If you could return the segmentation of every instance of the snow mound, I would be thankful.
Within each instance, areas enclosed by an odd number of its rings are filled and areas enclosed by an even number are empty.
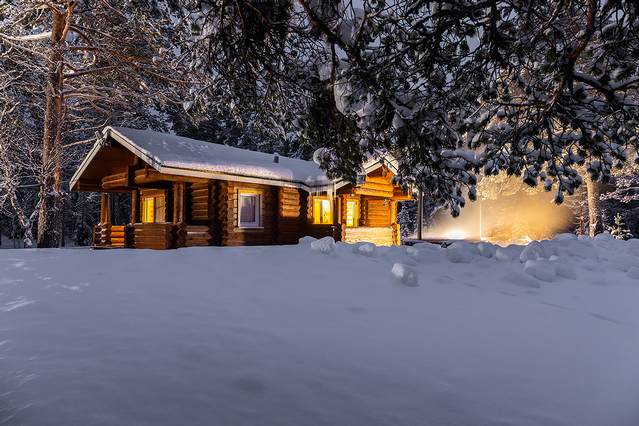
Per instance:
[[[567,279],[574,280],[576,280],[576,270],[571,266],[564,263],[554,262],[553,263],[557,276],[563,277]]]
[[[525,263],[530,260],[547,259],[553,254],[545,245],[538,241],[532,241],[526,246],[520,255],[519,258],[522,263]]]
[[[639,267],[633,266],[627,271],[627,275],[635,279],[639,279]]]
[[[479,255],[480,251],[475,244],[471,244],[460,242],[456,242],[448,246],[446,250],[446,255],[449,261],[456,263],[471,263],[475,255]]]
[[[416,270],[407,265],[400,263],[395,263],[391,271],[392,275],[404,285],[414,287],[418,286],[419,276]]]
[[[485,258],[491,258],[495,255],[497,248],[499,247],[492,244],[485,242],[479,242],[477,245],[478,250],[480,255]]]
[[[318,240],[317,239],[313,237],[309,236],[306,236],[299,239],[299,245],[309,245],[313,242]]]
[[[555,282],[557,279],[557,272],[554,265],[549,261],[545,259],[541,259],[539,260],[530,260],[526,261],[524,268],[524,272],[542,281],[551,282]]]
[[[439,262],[439,255],[434,251],[426,248],[419,250],[414,250],[408,253],[412,256],[412,258],[419,262],[424,263],[432,263]]]
[[[611,259],[610,264],[612,267],[626,273],[633,267],[639,268],[639,257],[627,254],[617,254]]]
[[[319,252],[325,254],[329,254],[335,252],[335,242],[332,237],[325,237],[321,239],[311,242],[311,250],[315,252]]]
[[[507,249],[501,247],[496,249],[495,254],[495,258],[497,261],[504,262],[512,262],[513,258],[512,252]]]
[[[512,271],[501,277],[502,281],[520,286],[536,288],[541,288],[538,280],[531,276],[519,271]]]
[[[372,243],[362,242],[364,243],[357,243],[353,245],[352,251],[353,253],[373,258],[376,258],[378,255],[378,249],[376,245]]]

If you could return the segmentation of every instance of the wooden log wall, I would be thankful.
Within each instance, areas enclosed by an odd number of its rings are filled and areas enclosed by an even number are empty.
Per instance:
[[[167,223],[136,223],[134,226],[134,247],[160,250],[177,248],[178,242],[178,226]]]
[[[324,224],[307,224],[305,228],[304,233],[306,236],[310,236],[314,238],[320,239],[329,236],[333,237],[334,233],[334,227],[340,227],[340,225]]]
[[[101,233],[102,235],[101,226],[97,225],[93,227],[93,232],[92,245],[96,247],[101,245]]]
[[[207,182],[208,183],[190,183],[188,190],[188,201],[189,209],[188,222],[199,224],[208,224],[209,220],[209,207],[211,204],[211,184]]]
[[[255,184],[225,181],[218,181],[217,202],[217,215],[220,225],[220,242],[222,246],[263,245],[274,245],[277,228],[278,198],[277,187]],[[238,227],[238,189],[256,190],[261,191],[261,198],[262,226],[256,229]]]
[[[386,206],[384,206],[384,199],[366,196],[362,196],[361,205],[360,225],[370,227],[387,227],[391,225],[391,200],[386,198]]]
[[[106,239],[107,245],[116,246],[120,246],[125,247],[125,226],[119,226],[107,224],[106,231],[107,235]]]
[[[198,225],[188,224],[185,222],[181,222],[177,224],[177,247],[196,247],[217,245],[214,236],[211,234],[209,225]]]
[[[400,224],[396,223],[392,225],[391,226],[393,230],[393,244],[397,245],[401,245],[401,239]]]
[[[276,243],[281,245],[286,244],[297,244],[300,238],[304,236],[304,227],[306,211],[306,206],[302,199],[306,197],[306,193],[295,188],[277,187],[278,199],[278,208],[276,236]]]
[[[362,241],[370,242],[382,246],[389,246],[395,243],[394,235],[392,226],[386,227],[345,227],[345,236],[344,241],[348,243],[354,243]]]

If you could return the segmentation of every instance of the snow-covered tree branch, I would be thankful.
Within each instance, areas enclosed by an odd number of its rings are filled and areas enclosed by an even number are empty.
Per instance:
[[[72,146],[75,141],[63,141],[64,136],[79,133],[78,129],[93,129],[98,124],[123,124],[123,120],[149,121],[146,111],[139,113],[145,108],[154,108],[156,103],[174,102],[180,104],[184,91],[194,84],[187,74],[188,65],[176,44],[180,37],[179,24],[175,22],[163,3],[150,0],[140,0],[124,3],[111,0],[27,0],[15,3],[0,2],[0,70],[7,73],[25,72],[20,84],[0,94],[0,107],[6,104],[9,94],[30,112],[36,109],[44,112],[40,126],[42,140],[41,151],[42,174],[41,203],[38,221],[38,247],[57,247],[59,243],[59,224],[61,196],[61,170],[64,164],[62,146]]]
[[[182,13],[191,26],[191,36],[183,46],[191,51],[195,68],[209,75],[207,89],[194,93],[194,103],[205,108],[220,102],[237,111],[249,108],[263,109],[266,128],[274,122],[293,124],[304,138],[325,147],[323,162],[329,172],[354,179],[365,156],[388,151],[398,159],[400,181],[416,184],[428,191],[433,200],[447,203],[455,215],[466,201],[461,188],[468,186],[472,197],[476,173],[495,174],[501,171],[521,176],[525,183],[556,189],[557,203],[583,183],[577,165],[583,164],[593,180],[608,180],[611,168],[627,160],[627,146],[637,144],[637,63],[639,59],[638,8],[633,2],[602,2],[594,0],[560,2],[454,1],[397,1],[363,0],[358,8],[352,1],[326,0],[267,1],[235,0],[182,1]]]

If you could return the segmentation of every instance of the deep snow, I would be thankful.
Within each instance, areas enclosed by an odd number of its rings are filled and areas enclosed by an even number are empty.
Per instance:
[[[562,235],[553,240],[503,248],[484,243],[476,245],[457,243],[446,249],[429,244],[384,248],[363,244],[352,245],[305,238],[298,246],[245,248],[192,248],[161,252],[142,250],[0,250],[0,425],[515,425],[636,426],[639,422],[639,240],[618,241],[605,234],[595,239]]]

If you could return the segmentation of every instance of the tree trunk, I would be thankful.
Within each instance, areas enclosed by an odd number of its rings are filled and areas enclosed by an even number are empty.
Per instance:
[[[66,21],[66,12],[64,15],[54,10],[50,42],[51,46],[49,71],[46,84],[46,104],[44,124],[44,135],[43,139],[41,196],[42,202],[39,213],[37,243],[37,247],[58,247],[60,242],[60,200],[61,138],[61,130],[64,112],[63,85],[63,61],[64,57],[62,49],[63,37]]]
[[[601,184],[597,181],[593,181],[587,174],[586,178],[587,194],[589,217],[589,235],[593,237],[598,234],[603,233],[603,222],[600,205],[600,196]]]

